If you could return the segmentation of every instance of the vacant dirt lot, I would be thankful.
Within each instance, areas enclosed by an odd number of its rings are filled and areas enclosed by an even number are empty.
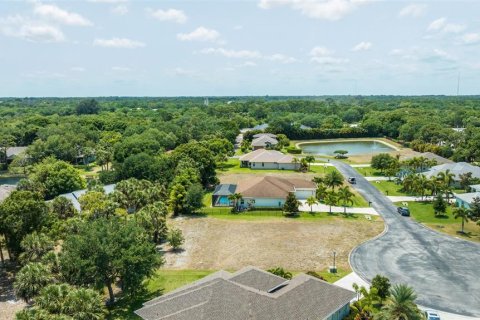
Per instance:
[[[186,239],[183,253],[165,253],[166,262],[165,269],[207,269],[214,270],[223,269],[236,270],[248,265],[252,265],[262,268],[268,268],[278,266],[294,271],[323,270],[332,264],[332,252],[337,251],[337,266],[343,269],[349,269],[348,258],[350,250],[361,242],[378,234],[383,230],[383,221],[367,221],[363,216],[355,220],[347,220],[342,218],[322,219],[311,221],[303,221],[279,218],[253,220],[225,220],[213,218],[186,218],[169,222],[182,230]]]

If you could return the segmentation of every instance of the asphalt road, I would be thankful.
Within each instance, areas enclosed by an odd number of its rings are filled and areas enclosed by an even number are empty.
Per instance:
[[[355,272],[370,282],[375,275],[380,274],[386,276],[394,283],[406,283],[414,287],[418,296],[417,303],[425,307],[462,315],[480,317],[480,244],[475,243],[447,236],[427,228],[407,217],[399,216],[393,203],[350,166],[338,161],[331,161],[345,177],[356,177],[358,183],[353,187],[366,198],[385,220],[387,226],[386,231],[382,236],[366,242],[353,250],[350,257],[350,262]]]

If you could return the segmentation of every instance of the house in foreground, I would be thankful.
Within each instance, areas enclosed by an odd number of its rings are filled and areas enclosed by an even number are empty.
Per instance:
[[[349,303],[356,296],[354,292],[339,287],[305,274],[300,274],[290,280],[285,279],[253,267],[247,267],[237,272],[231,273],[222,270],[167,294],[146,302],[141,309],[134,312],[144,320],[157,320],[161,319],[178,320],[190,319],[221,320],[243,320],[247,319],[264,320],[311,320],[315,319],[336,320],[344,319],[349,314]]]
[[[288,179],[269,176],[255,177],[242,180],[235,184],[221,184],[216,187],[212,195],[212,206],[233,206],[233,203],[229,200],[229,196],[233,194],[238,193],[243,196],[238,206],[243,209],[250,208],[282,208],[289,193],[293,193],[298,200],[305,200],[310,197],[315,195],[316,190],[316,186],[314,182],[308,180],[298,179]]]
[[[480,185],[479,184],[475,185],[470,185],[470,193],[454,194],[456,202],[456,206],[458,207],[462,207],[468,209],[470,209],[471,205],[476,198],[480,199]]]
[[[300,163],[295,161],[293,156],[284,154],[282,152],[275,150],[258,149],[244,155],[239,158],[241,167],[249,168],[254,169],[268,169],[291,170],[298,170],[300,167]]]

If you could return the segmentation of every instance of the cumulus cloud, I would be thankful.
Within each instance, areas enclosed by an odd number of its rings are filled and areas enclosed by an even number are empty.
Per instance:
[[[462,36],[461,39],[464,44],[475,44],[480,43],[480,33],[467,33]]]
[[[345,64],[349,62],[349,60],[348,59],[332,56],[335,52],[324,47],[320,46],[315,46],[317,47],[312,48],[310,52],[310,57],[311,55],[310,61],[313,62],[323,65],[331,65],[329,66],[336,65]]]
[[[442,17],[431,22],[428,27],[427,30],[433,32],[454,33],[459,33],[466,29],[466,25],[462,24],[451,23],[447,23],[447,19],[444,17]]]
[[[118,15],[122,16],[127,14],[129,11],[127,6],[125,5],[117,5],[111,9],[111,12],[117,15]]]
[[[296,58],[285,55],[283,54],[278,53],[268,56],[266,56],[265,59],[275,62],[283,63],[284,64],[288,64],[298,62],[298,61]]]
[[[335,21],[340,19],[354,10],[362,4],[369,2],[368,0],[260,0],[258,6],[263,9],[269,9],[280,6],[288,6],[295,10],[299,11],[304,15],[313,18]]]
[[[180,10],[174,9],[170,9],[164,10],[158,9],[160,10],[151,10],[150,13],[152,17],[161,21],[168,21],[177,23],[181,24],[186,22],[188,19],[187,15],[182,11]]]
[[[372,44],[371,42],[367,42],[363,41],[359,43],[352,48],[352,51],[365,51],[369,50],[372,46]]]
[[[259,51],[243,50],[232,50],[221,48],[207,48],[200,50],[200,53],[205,54],[212,54],[219,55],[230,58],[245,58],[249,59],[256,58],[261,58],[262,56]]]
[[[177,39],[178,39],[182,41],[215,41],[220,37],[220,33],[217,31],[213,29],[209,29],[202,26],[189,33],[181,33],[177,34]]]
[[[93,23],[79,14],[62,9],[56,5],[50,4],[35,3],[34,8],[34,14],[63,24],[75,26],[89,26],[93,25]]]
[[[145,46],[145,43],[125,38],[114,38],[110,39],[95,39],[93,43],[94,46],[97,46],[109,48],[124,48],[131,49],[143,47]]]
[[[425,4],[411,4],[406,6],[400,10],[399,15],[401,17],[418,17],[423,15],[424,14],[427,7]]]
[[[88,0],[88,2],[99,3],[115,4],[120,3],[124,3],[129,1],[127,0]]]
[[[34,21],[28,18],[17,15],[15,16],[9,16],[5,18],[0,18],[0,32],[6,36],[19,38],[33,42],[60,42],[65,40],[65,37],[63,33],[59,28],[40,21]]]

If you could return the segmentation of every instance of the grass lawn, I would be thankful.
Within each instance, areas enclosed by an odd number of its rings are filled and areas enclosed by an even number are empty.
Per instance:
[[[401,192],[402,187],[401,185],[397,185],[394,181],[372,181],[371,184],[381,191],[384,194],[390,196],[410,196],[410,195],[402,191]]]
[[[240,161],[235,158],[230,158],[227,162],[218,164],[217,167],[217,173],[221,174],[222,173],[249,173],[253,174],[276,173],[283,173],[281,172],[289,173],[296,172],[292,170],[267,169],[256,169],[244,168],[240,167]],[[310,173],[327,173],[336,170],[333,166],[312,166],[309,170]]]
[[[143,303],[161,295],[169,292],[200,279],[216,271],[211,270],[170,270],[158,269],[151,278],[145,282],[145,290],[133,299],[129,299],[125,297],[120,297],[115,304],[109,311],[107,319],[114,320],[126,319],[127,320],[140,320],[141,318],[134,314],[134,310],[140,309]],[[328,282],[332,283],[342,278],[352,272],[349,270],[338,269],[336,274],[332,274],[327,271],[316,272]],[[291,272],[295,276],[301,272]],[[228,270],[232,272],[234,270]]]
[[[371,167],[355,167],[354,169],[360,173],[361,175],[370,177],[373,176],[385,176],[383,173],[378,170]]]
[[[408,206],[410,210],[412,218],[421,223],[431,228],[444,233],[464,239],[476,241],[480,241],[480,227],[474,222],[465,223],[465,234],[458,233],[461,229],[461,219],[455,219],[452,214],[453,208],[450,206],[447,207],[447,211],[445,216],[436,217],[431,202],[409,202]]]

